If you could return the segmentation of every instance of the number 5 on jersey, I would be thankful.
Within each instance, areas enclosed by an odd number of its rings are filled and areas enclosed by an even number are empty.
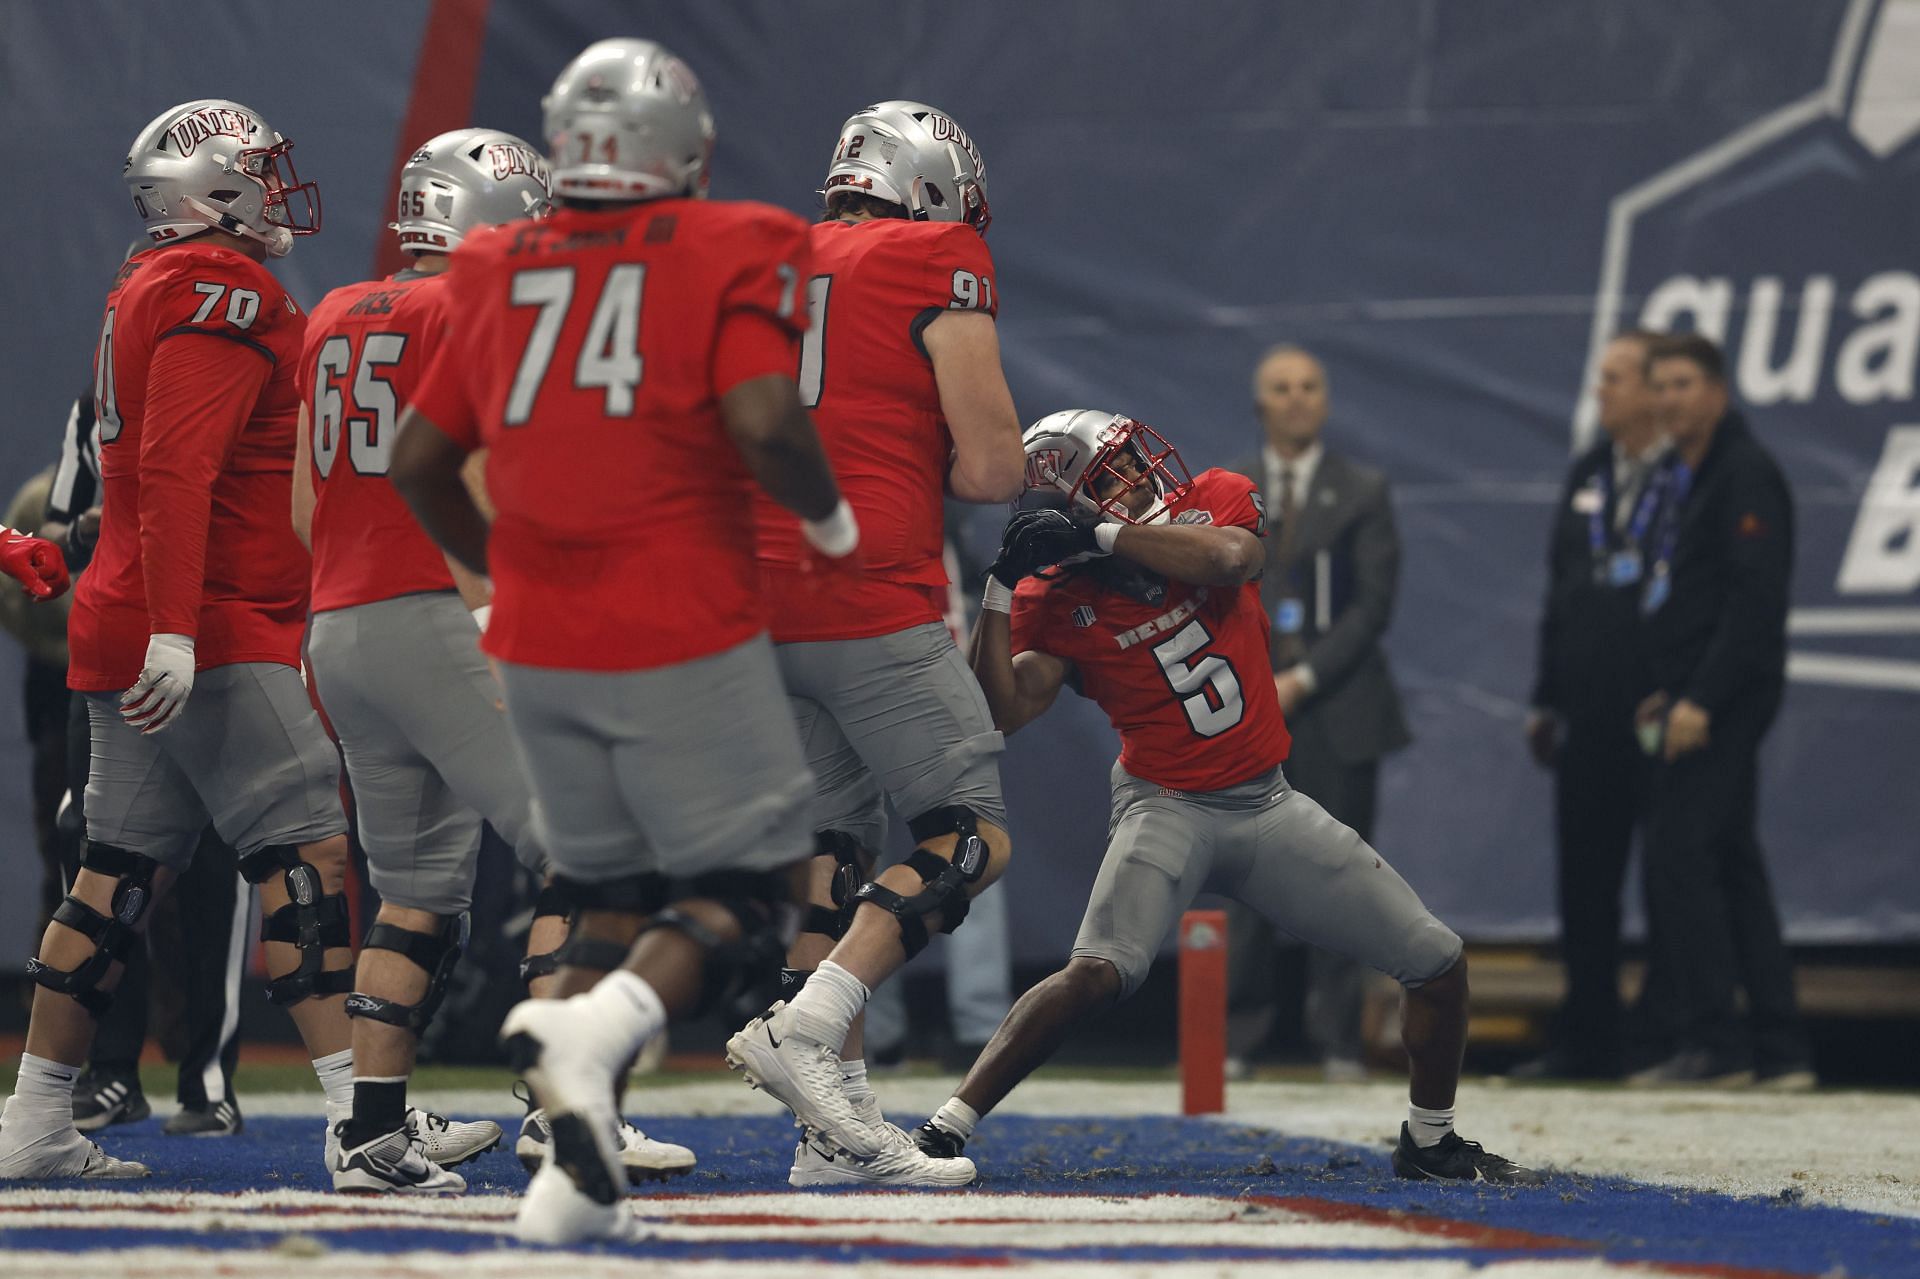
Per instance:
[[[1204,652],[1212,637],[1197,617],[1151,650],[1196,734],[1209,739],[1239,724],[1244,714],[1244,697],[1235,670],[1224,656]]]

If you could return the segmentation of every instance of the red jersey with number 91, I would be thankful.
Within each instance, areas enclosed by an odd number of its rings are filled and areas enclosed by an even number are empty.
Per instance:
[[[1255,582],[1229,587],[1202,587],[1157,577],[1117,557],[1095,561],[1056,580],[1026,579],[1016,592],[1012,613],[1012,651],[1042,651],[1074,665],[1080,691],[1105,711],[1121,739],[1120,763],[1130,774],[1161,786],[1194,793],[1219,790],[1253,778],[1283,763],[1291,744],[1269,670],[1269,623]],[[1264,515],[1258,489],[1245,477],[1214,468],[1196,477],[1188,493],[1170,506],[1173,522],[1239,526],[1263,535]]]
[[[718,400],[739,384],[766,375],[792,376],[806,316],[802,291],[810,270],[805,223],[785,211],[754,203],[663,199],[606,210],[561,209],[548,219],[483,230],[469,237],[451,258],[448,333],[413,404],[425,418],[467,449],[490,448],[485,477],[498,514],[488,546],[495,605],[482,647],[503,661],[580,670],[637,670],[690,660],[737,646],[767,626],[755,564],[750,477],[722,422]]]
[[[813,266],[806,294],[812,324],[801,346],[798,373],[802,402],[810,409],[829,460],[860,525],[860,575],[819,571],[793,516],[763,496],[756,503],[761,559],[775,641],[792,642],[861,638],[886,634],[943,618],[948,584],[943,557],[943,486],[953,447],[922,333],[928,324],[950,310],[998,311],[991,255],[979,234],[966,224],[880,219],[852,223],[836,219],[816,224],[811,231]]]
[[[444,276],[402,272],[391,278],[346,286],[329,293],[311,312],[300,370],[300,395],[307,408],[312,480],[316,496],[312,524],[313,577],[311,610],[320,612],[380,601],[406,594],[453,589],[453,580],[440,549],[428,538],[387,477],[399,413],[409,404],[444,330],[446,319]]]
[[[96,354],[94,391],[100,434],[102,524],[95,556],[77,589],[69,624],[69,686],[84,690],[125,689],[139,677],[151,633],[194,635],[198,670],[249,661],[296,665],[308,601],[309,560],[290,524],[291,476],[298,406],[295,372],[306,318],[266,267],[231,247],[196,241],[142,251],[125,262],[109,294]]]

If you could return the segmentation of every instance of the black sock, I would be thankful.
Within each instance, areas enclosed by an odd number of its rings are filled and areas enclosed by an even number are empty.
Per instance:
[[[358,1146],[401,1128],[406,1122],[406,1078],[392,1079],[355,1079],[353,1083],[353,1099],[351,1116],[342,1137],[343,1144],[348,1147]]]

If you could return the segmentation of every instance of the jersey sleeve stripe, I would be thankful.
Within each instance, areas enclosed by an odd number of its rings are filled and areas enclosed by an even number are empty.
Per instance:
[[[277,356],[268,346],[241,334],[218,329],[209,329],[187,324],[183,324],[164,331],[155,339],[155,343],[177,335],[199,335],[217,337],[238,343],[255,351],[272,363],[277,365]]]
[[[928,326],[946,312],[946,308],[929,306],[916,314],[909,325],[909,335],[914,346],[924,358],[932,359],[924,343],[924,332]]]

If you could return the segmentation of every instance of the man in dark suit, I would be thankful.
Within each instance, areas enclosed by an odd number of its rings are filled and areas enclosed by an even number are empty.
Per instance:
[[[1594,392],[1605,437],[1575,460],[1557,506],[1548,552],[1549,584],[1540,630],[1539,664],[1526,727],[1528,746],[1537,762],[1555,772],[1555,819],[1561,946],[1568,984],[1548,1052],[1513,1072],[1519,1078],[1609,1078],[1621,1073],[1623,1013],[1619,996],[1621,901],[1635,828],[1640,821],[1649,764],[1634,739],[1633,712],[1647,685],[1640,650],[1640,600],[1662,488],[1666,442],[1656,421],[1647,375],[1648,354],[1658,335],[1636,330],[1614,338],[1604,351]]]
[[[1730,402],[1720,349],[1705,337],[1690,334],[1663,339],[1653,347],[1649,368],[1657,414],[1673,445],[1673,480],[1667,487],[1641,602],[1649,691],[1635,714],[1643,745],[1656,759],[1647,819],[1645,855],[1654,964],[1673,984],[1678,1010],[1675,1056],[1629,1080],[1642,1085],[1713,1082],[1796,1090],[1815,1084],[1796,1008],[1793,978],[1757,833],[1758,751],[1785,691],[1786,635],[1795,512],[1784,474]],[[1747,1024],[1737,1015],[1736,986],[1746,993]]]
[[[1293,346],[1269,350],[1255,370],[1252,390],[1263,429],[1263,450],[1230,468],[1260,482],[1270,520],[1261,596],[1271,621],[1273,678],[1294,742],[1285,770],[1289,782],[1371,843],[1373,837],[1379,761],[1411,740],[1380,642],[1390,619],[1397,584],[1400,550],[1386,479],[1380,472],[1328,451],[1321,441],[1330,395],[1324,368],[1312,354]],[[1351,962],[1316,950],[1309,955],[1305,1024],[1330,1080],[1363,1078],[1361,1013],[1364,971]],[[1264,1039],[1272,1021],[1273,941],[1263,922],[1239,910],[1232,913],[1230,990],[1232,1055],[1242,1056]]]

